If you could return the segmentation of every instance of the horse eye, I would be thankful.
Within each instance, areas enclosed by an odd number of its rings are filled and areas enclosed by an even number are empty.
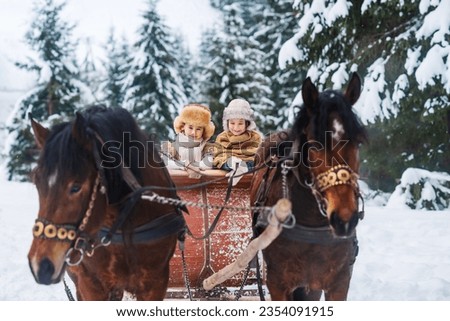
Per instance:
[[[81,190],[81,186],[77,184],[73,184],[70,190],[70,193],[73,194],[77,193]]]

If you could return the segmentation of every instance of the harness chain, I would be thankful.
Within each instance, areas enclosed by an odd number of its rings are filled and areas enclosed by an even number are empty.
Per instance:
[[[182,262],[182,266],[184,279],[190,301],[193,301],[193,299],[191,291],[190,281],[184,252],[185,246],[185,232],[179,234],[179,248],[181,252]]]
[[[236,294],[235,301],[239,301],[239,300],[242,296],[243,289],[247,280],[250,270],[250,262],[247,266],[246,270],[244,274],[244,276],[239,289]]]
[[[264,214],[271,211],[271,207],[254,206],[246,207],[235,207],[223,205],[214,205],[198,203],[162,196],[153,191],[151,195],[141,195],[141,199],[179,207],[188,206],[211,209],[219,209],[219,212],[214,221],[211,227],[203,237],[197,238],[190,233],[191,236],[197,239],[206,238],[211,234],[217,223],[221,214],[224,209],[229,209],[247,211],[256,211],[263,212]],[[333,168],[324,175],[321,181],[311,184],[307,184],[311,189],[315,196],[317,190],[314,185],[318,185],[320,191],[337,184],[335,182],[335,177],[337,176],[339,183],[344,184],[351,184],[353,179],[358,177],[347,167],[341,166],[337,168]],[[288,199],[289,193],[287,179],[287,175],[290,169],[283,161],[282,164],[282,188],[284,197]],[[180,245],[180,249],[182,253],[183,272],[185,276],[185,282],[187,287],[190,300],[192,300],[192,296],[187,268],[184,255],[184,240]],[[248,266],[245,276],[240,289],[236,297],[238,301],[242,294],[241,293],[249,272],[250,266]],[[91,213],[88,208],[86,216],[82,223],[83,231]],[[226,203],[230,196],[231,188],[231,179],[227,192]],[[64,280],[64,283],[69,299],[73,298]],[[288,225],[290,226],[284,226],[289,228],[295,226],[295,221]],[[134,191],[135,190],[140,187],[133,184],[131,184]],[[92,195],[90,206],[93,202],[92,198],[95,200],[96,195]],[[97,177],[95,187],[99,183],[100,177]],[[338,175],[336,174],[342,174],[343,171],[351,175]],[[264,297],[259,286],[260,297]],[[104,246],[109,245],[109,243],[101,244],[97,246]],[[330,177],[329,172],[332,173],[334,177]],[[318,207],[322,209],[322,205]]]
[[[70,302],[71,301],[75,301],[75,299],[69,287],[66,282],[65,277],[63,277],[63,282],[65,289],[66,294]]]
[[[283,198],[289,199],[289,191],[287,183],[287,173],[289,172],[289,168],[286,164],[286,162],[283,162],[281,166],[282,168],[281,172],[282,174],[282,184]]]
[[[185,201],[178,199],[166,197],[160,195],[155,192],[151,192],[153,195],[142,195],[142,199],[152,202],[156,202],[162,204],[168,204],[178,206],[186,206],[202,208],[211,209],[229,209],[241,211],[264,211],[269,213],[271,211],[271,207],[256,206],[242,207],[237,206],[237,207],[233,206],[221,205],[214,205],[194,202],[192,201]]]

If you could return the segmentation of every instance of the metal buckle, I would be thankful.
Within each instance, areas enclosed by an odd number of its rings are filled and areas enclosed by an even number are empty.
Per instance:
[[[70,248],[67,252],[66,254],[65,261],[69,266],[75,266],[80,264],[84,257],[84,252],[82,249],[78,249]],[[78,251],[80,256],[80,257],[77,261],[73,262],[71,262],[71,256],[73,252],[74,251]]]

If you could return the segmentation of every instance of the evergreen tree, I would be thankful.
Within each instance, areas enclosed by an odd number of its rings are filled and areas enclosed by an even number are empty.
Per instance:
[[[125,95],[125,80],[128,75],[130,65],[132,61],[129,45],[123,37],[121,41],[116,39],[113,28],[111,30],[105,48],[107,55],[107,59],[103,64],[106,70],[106,79],[102,82],[100,91],[102,92],[103,96],[101,100],[108,106],[114,107],[123,106]]]
[[[92,46],[90,38],[86,38],[84,42],[85,51],[86,53],[83,59],[80,64],[80,68],[79,72],[81,81],[88,86],[91,92],[95,98],[95,101],[98,101],[98,97],[100,94],[100,88],[102,80],[102,71],[97,67],[94,54],[92,50]]]
[[[348,81],[350,72],[357,71],[364,77],[364,88],[360,99],[355,107],[364,122],[369,125],[371,143],[363,149],[362,174],[369,175],[369,181],[373,185],[392,190],[396,181],[408,166],[414,166],[446,171],[450,171],[450,154],[444,150],[448,149],[448,137],[445,133],[444,111],[450,107],[449,63],[450,55],[450,28],[442,28],[440,23],[448,17],[447,1],[388,1],[384,2],[359,0],[350,2],[324,0],[320,1],[297,1],[300,28],[292,40],[298,49],[285,60],[294,61],[300,69],[307,70],[309,75],[321,84],[322,89],[327,87],[340,88]]]
[[[35,59],[31,59],[26,63],[16,63],[20,67],[37,73],[38,79],[36,87],[26,94],[24,98],[16,103],[12,123],[7,126],[10,134],[9,140],[13,142],[9,147],[7,163],[8,179],[27,180],[31,169],[34,165],[37,154],[33,136],[30,131],[28,114],[31,113],[34,119],[48,125],[65,120],[72,115],[84,98],[83,104],[92,98],[87,88],[79,80],[79,73],[74,55],[76,44],[70,39],[73,27],[61,20],[60,15],[66,3],[57,4],[52,0],[42,0],[35,3],[34,14],[29,31],[26,35],[26,41],[37,54]]]
[[[260,64],[263,59],[263,53],[249,36],[248,27],[245,22],[250,16],[250,7],[244,1],[239,1],[230,5],[226,5],[221,9],[224,14],[223,31],[215,29],[211,30],[204,34],[201,45],[201,82],[204,95],[204,100],[210,107],[213,113],[213,119],[220,129],[222,123],[221,119],[224,107],[233,99],[238,98],[247,99],[254,109],[260,130],[265,131],[265,125],[272,121],[265,116],[270,114],[266,110],[274,105],[269,99],[270,94],[269,79],[262,73]]]
[[[181,77],[179,58],[176,54],[175,38],[157,13],[154,1],[150,1],[149,8],[143,15],[144,22],[139,30],[140,38],[135,45],[135,56],[130,68],[129,75],[126,80],[126,94],[125,98],[126,106],[147,132],[158,134],[160,139],[167,139],[173,137],[173,129],[172,125],[174,117],[178,114],[178,110],[188,101]]]
[[[281,129],[289,127],[293,120],[293,102],[295,95],[299,92],[303,79],[305,79],[306,71],[296,67],[295,65],[288,64],[281,67],[279,63],[279,55],[283,44],[294,35],[297,28],[298,14],[293,8],[293,4],[292,0],[264,0],[259,4],[259,8],[254,8],[254,21],[251,27],[250,33],[258,44],[260,50],[265,53],[261,65],[262,71],[270,81],[271,94],[269,100],[274,103],[268,111],[274,122],[266,128],[270,130]]]
[[[223,77],[227,75],[228,69],[226,57],[222,56],[222,51],[225,45],[225,34],[215,26],[203,33],[200,45],[199,62],[199,68],[198,66],[200,89],[201,87],[200,101],[209,106],[212,114],[212,120],[216,126],[216,132],[220,131],[222,120],[222,112],[226,101],[221,101],[222,94],[228,84],[222,82]]]
[[[185,44],[181,35],[177,35],[174,44],[174,55],[176,55],[180,66],[180,76],[182,80],[182,84],[187,98],[187,101],[192,102],[197,102],[198,97],[199,93],[199,86],[196,80],[198,77],[198,69],[195,68],[195,63],[194,58]]]

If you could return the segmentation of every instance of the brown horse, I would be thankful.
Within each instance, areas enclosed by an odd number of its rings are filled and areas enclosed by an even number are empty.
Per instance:
[[[253,178],[251,188],[251,203],[258,206],[273,206],[281,197],[287,197],[291,200],[296,224],[292,224],[291,228],[284,228],[280,236],[263,253],[267,268],[267,284],[272,300],[289,300],[294,299],[319,300],[323,290],[326,300],[346,300],[353,266],[358,249],[355,228],[362,215],[358,208],[360,196],[357,181],[359,166],[358,153],[360,144],[366,140],[365,131],[352,110],[352,106],[359,98],[361,87],[360,77],[354,73],[344,94],[330,89],[320,94],[309,78],[305,80],[302,87],[303,105],[292,129],[288,131],[272,134],[258,150],[255,167],[266,162],[268,170],[258,171]],[[262,217],[255,211],[254,216],[255,233],[259,234],[264,227]]]
[[[169,275],[169,262],[173,255],[179,233],[184,230],[185,223],[181,211],[173,206],[153,203],[128,196],[142,185],[160,186],[163,190],[155,190],[158,194],[169,197],[176,197],[176,193],[170,190],[174,185],[152,142],[138,127],[134,119],[126,110],[119,108],[109,109],[102,106],[94,106],[78,114],[73,122],[58,125],[49,130],[32,120],[32,126],[41,154],[33,174],[33,178],[39,194],[39,212],[33,230],[34,237],[28,256],[30,268],[37,283],[46,285],[60,282],[66,270],[75,285],[78,300],[121,300],[125,291],[132,293],[139,300],[163,300],[167,291]]]

